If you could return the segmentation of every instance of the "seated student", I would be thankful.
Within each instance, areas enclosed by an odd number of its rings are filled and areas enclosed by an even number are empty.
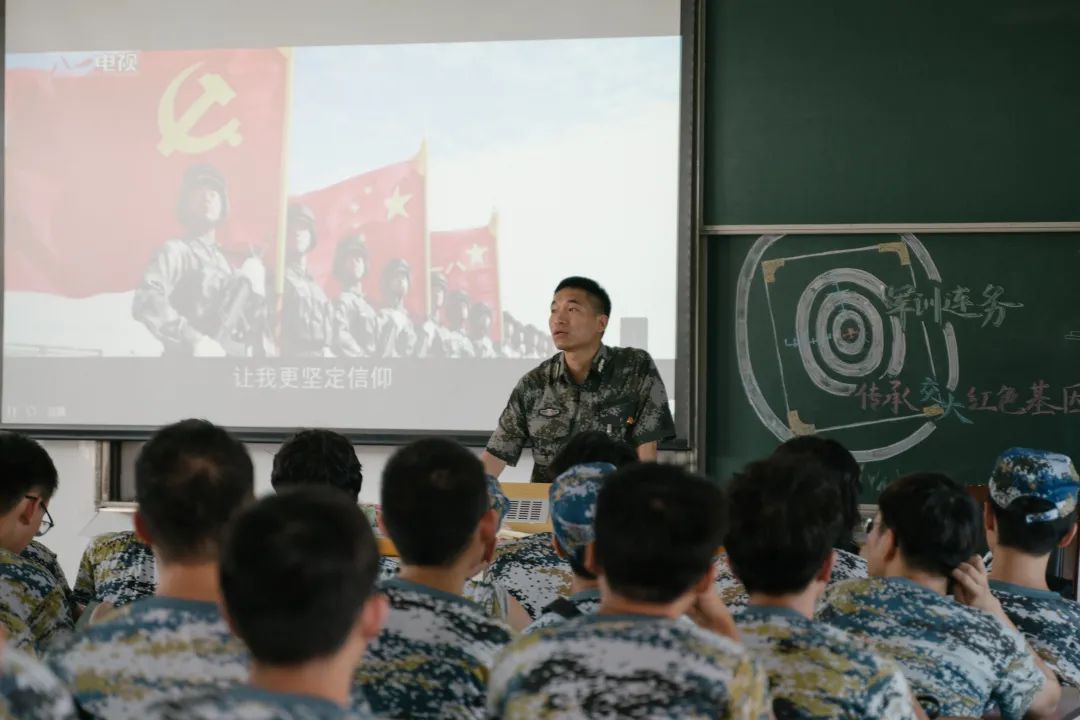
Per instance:
[[[858,554],[859,548],[854,539],[854,532],[861,520],[859,509],[859,499],[861,492],[860,468],[851,453],[839,443],[834,440],[817,436],[800,436],[784,442],[774,450],[772,457],[781,458],[810,459],[826,469],[838,490],[841,499],[840,514],[842,528],[835,546],[836,551],[830,583],[834,584],[850,579],[867,577],[866,562]],[[747,604],[748,596],[744,587],[735,576],[725,555],[721,555],[717,562],[717,591],[728,607],[741,607]]]
[[[77,716],[71,695],[58,678],[36,660],[8,645],[6,633],[0,630],[0,718],[7,720],[75,720]]]
[[[236,512],[254,499],[253,464],[244,446],[225,431],[203,420],[185,420],[157,431],[142,449],[135,464],[136,532],[153,548],[160,577],[156,595],[126,605],[100,624],[92,625],[49,656],[54,671],[72,688],[79,708],[92,716],[117,720],[141,717],[148,706],[167,699],[231,685],[246,678],[248,659],[242,644],[231,634],[218,608],[220,547],[225,528]]]
[[[552,602],[569,594],[573,576],[572,568],[554,549],[552,532],[534,534],[520,540],[499,547],[488,574],[518,600],[530,617],[535,618]],[[602,431],[586,431],[574,436],[549,466],[550,477],[555,477],[577,465],[595,462],[609,463],[618,468],[638,461],[636,451],[626,443],[612,439]]]
[[[66,603],[70,614],[73,620],[77,620],[81,612],[81,608],[76,600],[66,576],[55,553],[42,543],[37,540],[32,540],[21,553],[21,557],[32,561],[51,574],[64,593]]]
[[[1051,591],[1045,581],[1050,554],[1056,548],[1069,546],[1077,532],[1077,498],[1080,487],[1076,470],[1068,456],[1043,451],[1014,448],[1007,451],[998,459],[989,482],[990,499],[985,508],[984,521],[988,542],[996,560],[989,574],[991,590],[1011,620],[1065,685],[1080,686],[1080,605]]]
[[[558,475],[552,484],[549,495],[549,505],[553,528],[555,550],[571,567],[573,574],[569,596],[561,597],[544,608],[541,614],[525,631],[530,632],[559,623],[564,620],[594,613],[600,606],[599,585],[596,576],[585,567],[585,549],[595,541],[594,521],[597,497],[606,477],[616,470],[615,466],[607,463],[588,463],[576,466]]]
[[[776,456],[750,465],[727,486],[730,520],[725,546],[736,573],[750,593],[750,605],[734,615],[744,644],[768,672],[776,720],[811,720],[831,718],[907,720],[924,717],[899,667],[865,649],[858,640],[833,627],[813,619],[815,607],[829,581],[837,552],[834,546],[843,529],[840,494],[825,468],[808,459]]]
[[[535,631],[511,644],[497,661],[489,689],[488,714],[490,718],[533,718],[556,717],[591,718],[637,717],[704,718],[768,718],[767,676],[737,641],[731,618],[713,589],[712,559],[724,536],[724,499],[719,486],[676,467],[650,463],[628,466],[609,477],[598,495],[595,523],[595,540],[585,562],[599,578],[602,604],[597,612]],[[703,628],[681,619],[688,612]]]
[[[376,636],[388,613],[386,598],[375,592],[379,556],[371,526],[357,504],[330,487],[286,487],[280,494],[266,497],[240,514],[227,535],[221,557],[221,586],[227,621],[251,652],[252,666],[248,683],[202,695],[175,700],[151,710],[149,717],[166,719],[221,720],[236,718],[261,718],[279,720],[329,720],[361,717],[349,714],[352,678],[369,642]]]
[[[97,605],[106,605],[118,608],[145,597],[151,597],[156,591],[156,568],[152,548],[132,531],[121,531],[101,534],[93,537],[82,555],[73,593],[75,601],[90,612]]]
[[[74,623],[64,589],[53,574],[35,562],[21,555],[34,537],[43,534],[53,525],[47,507],[58,486],[57,470],[47,452],[35,441],[23,435],[10,432],[0,432],[0,625],[7,628],[12,646],[32,655],[43,653],[52,645],[62,641],[73,631]]]
[[[482,463],[473,453],[451,441],[433,438],[417,441],[395,452],[385,467],[382,480],[381,524],[401,555],[401,573],[379,586],[389,599],[391,612],[385,627],[371,646],[355,678],[354,707],[363,711],[365,698],[376,717],[412,719],[482,717],[488,675],[496,652],[512,639],[510,627],[489,617],[481,607],[461,596],[466,582],[493,556],[499,516],[491,506]]]
[[[927,473],[905,476],[891,483],[879,497],[879,510],[863,550],[871,578],[849,581],[830,588],[818,618],[864,639],[877,653],[898,663],[924,706],[938,704],[943,716],[980,716],[994,703],[1005,720],[1052,717],[1060,692],[1059,684],[1028,647],[989,592],[986,578],[968,564],[976,548],[979,535],[978,508],[963,488],[944,475]],[[946,595],[952,577],[957,600]]]

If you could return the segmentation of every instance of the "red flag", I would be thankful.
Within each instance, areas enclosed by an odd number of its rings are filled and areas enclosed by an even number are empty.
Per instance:
[[[443,272],[447,278],[449,291],[460,290],[467,294],[472,302],[484,302],[493,312],[493,340],[500,341],[502,320],[498,264],[498,216],[494,212],[487,226],[459,230],[431,232],[431,270]]]
[[[364,235],[368,254],[367,272],[364,282],[364,294],[378,307],[385,306],[380,280],[384,269],[394,259],[404,260],[410,268],[409,291],[405,299],[405,307],[416,318],[425,317],[427,312],[427,280],[422,273],[427,266],[426,179],[426,149],[422,147],[414,158],[352,177],[328,187],[299,196],[293,200],[311,208],[315,216],[317,245],[307,258],[307,271],[333,297],[339,289],[333,274],[333,261],[338,243],[346,237],[356,234]]]
[[[6,71],[6,288],[82,297],[99,293],[134,290],[151,256],[165,241],[178,235],[177,205],[183,174],[194,164],[211,164],[221,172],[227,184],[229,214],[217,237],[225,249],[271,248],[276,238],[283,190],[282,161],[286,123],[287,56],[279,49],[108,54],[74,67],[64,62],[55,69],[11,69]]]

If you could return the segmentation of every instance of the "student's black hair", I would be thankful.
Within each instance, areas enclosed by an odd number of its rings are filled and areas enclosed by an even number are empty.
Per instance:
[[[1077,513],[1075,509],[1064,517],[1050,521],[1027,523],[1026,516],[1051,510],[1054,506],[1051,502],[1037,498],[1025,498],[1014,500],[1007,508],[1002,508],[992,500],[989,501],[996,520],[997,539],[1001,545],[1037,557],[1047,555],[1053,551],[1066,536],[1077,521]]]
[[[343,645],[357,621],[366,600],[372,595],[378,573],[379,555],[372,529],[360,508],[345,495],[327,486],[303,486],[265,497],[239,514],[226,536],[221,558],[220,577],[225,605],[238,634],[258,663],[287,668],[334,655]]]
[[[285,441],[274,457],[271,479],[271,483],[276,492],[293,485],[328,485],[342,490],[353,502],[357,502],[363,483],[362,466],[350,441],[338,433],[323,429],[306,429],[298,432]]]
[[[140,451],[135,466],[135,485],[138,510],[152,538],[152,543],[165,562],[176,562],[217,560],[226,526],[239,509],[253,499],[254,477],[252,461],[245,447],[225,430],[204,420],[189,419],[165,427],[157,431]]]
[[[981,522],[977,505],[964,488],[947,476],[939,473],[918,473],[901,477],[890,484],[879,497],[878,505],[884,527],[893,531],[904,561],[912,568],[946,577],[958,566],[977,552],[981,538]]]
[[[612,308],[611,300],[606,290],[595,281],[589,278],[577,276],[572,276],[564,279],[558,284],[555,290],[555,294],[565,289],[576,289],[581,290],[588,294],[593,302],[595,311],[599,314],[610,316]]]
[[[622,441],[613,439],[601,430],[589,430],[574,435],[552,461],[548,467],[548,480],[552,481],[560,475],[575,466],[587,463],[600,462],[610,463],[618,468],[638,461],[636,451],[630,445]]]
[[[382,476],[381,509],[383,522],[404,563],[412,565],[445,567],[451,565],[464,551],[480,520],[490,507],[483,467],[476,455],[455,442],[439,438],[429,438],[417,441],[398,450],[386,465]]]
[[[860,549],[854,538],[854,533],[860,522],[859,502],[862,490],[861,477],[861,469],[851,453],[835,439],[812,435],[795,437],[778,446],[772,455],[776,457],[807,456],[814,458],[829,472],[840,493],[840,507],[842,522],[835,548],[857,554]]]
[[[639,462],[620,469],[606,480],[597,500],[595,556],[599,572],[613,592],[632,600],[651,603],[669,603],[688,592],[709,570],[725,535],[726,515],[723,493],[715,483],[691,474],[678,466]]]
[[[807,456],[774,456],[769,459],[753,463],[736,475],[727,488],[730,521],[725,546],[733,571],[750,593],[759,592],[771,595],[785,595],[804,591],[833,550],[835,540],[842,526],[840,492],[829,470]]]
[[[39,443],[23,434],[3,430],[0,434],[0,514],[10,512],[27,494],[39,494],[44,502],[48,502],[58,488],[58,474],[54,464],[47,452]]]

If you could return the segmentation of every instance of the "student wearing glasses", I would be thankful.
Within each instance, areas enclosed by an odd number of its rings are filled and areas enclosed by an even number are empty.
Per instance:
[[[21,556],[34,537],[42,535],[54,524],[46,508],[58,486],[57,471],[47,452],[32,439],[16,433],[2,432],[0,436],[0,622],[10,634],[10,646],[31,654],[42,654],[53,644],[66,638],[73,631],[74,622],[65,587],[54,574],[35,561]]]

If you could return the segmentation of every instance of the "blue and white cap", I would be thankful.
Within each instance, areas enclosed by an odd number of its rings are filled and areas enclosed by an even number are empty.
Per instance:
[[[1022,498],[1033,498],[1049,502],[1054,507],[1044,512],[1029,514],[1025,519],[1027,523],[1047,522],[1066,517],[1076,509],[1080,480],[1071,459],[1065,455],[1046,451],[1012,447],[998,458],[989,482],[990,497],[999,507],[1008,509],[1012,503]]]

